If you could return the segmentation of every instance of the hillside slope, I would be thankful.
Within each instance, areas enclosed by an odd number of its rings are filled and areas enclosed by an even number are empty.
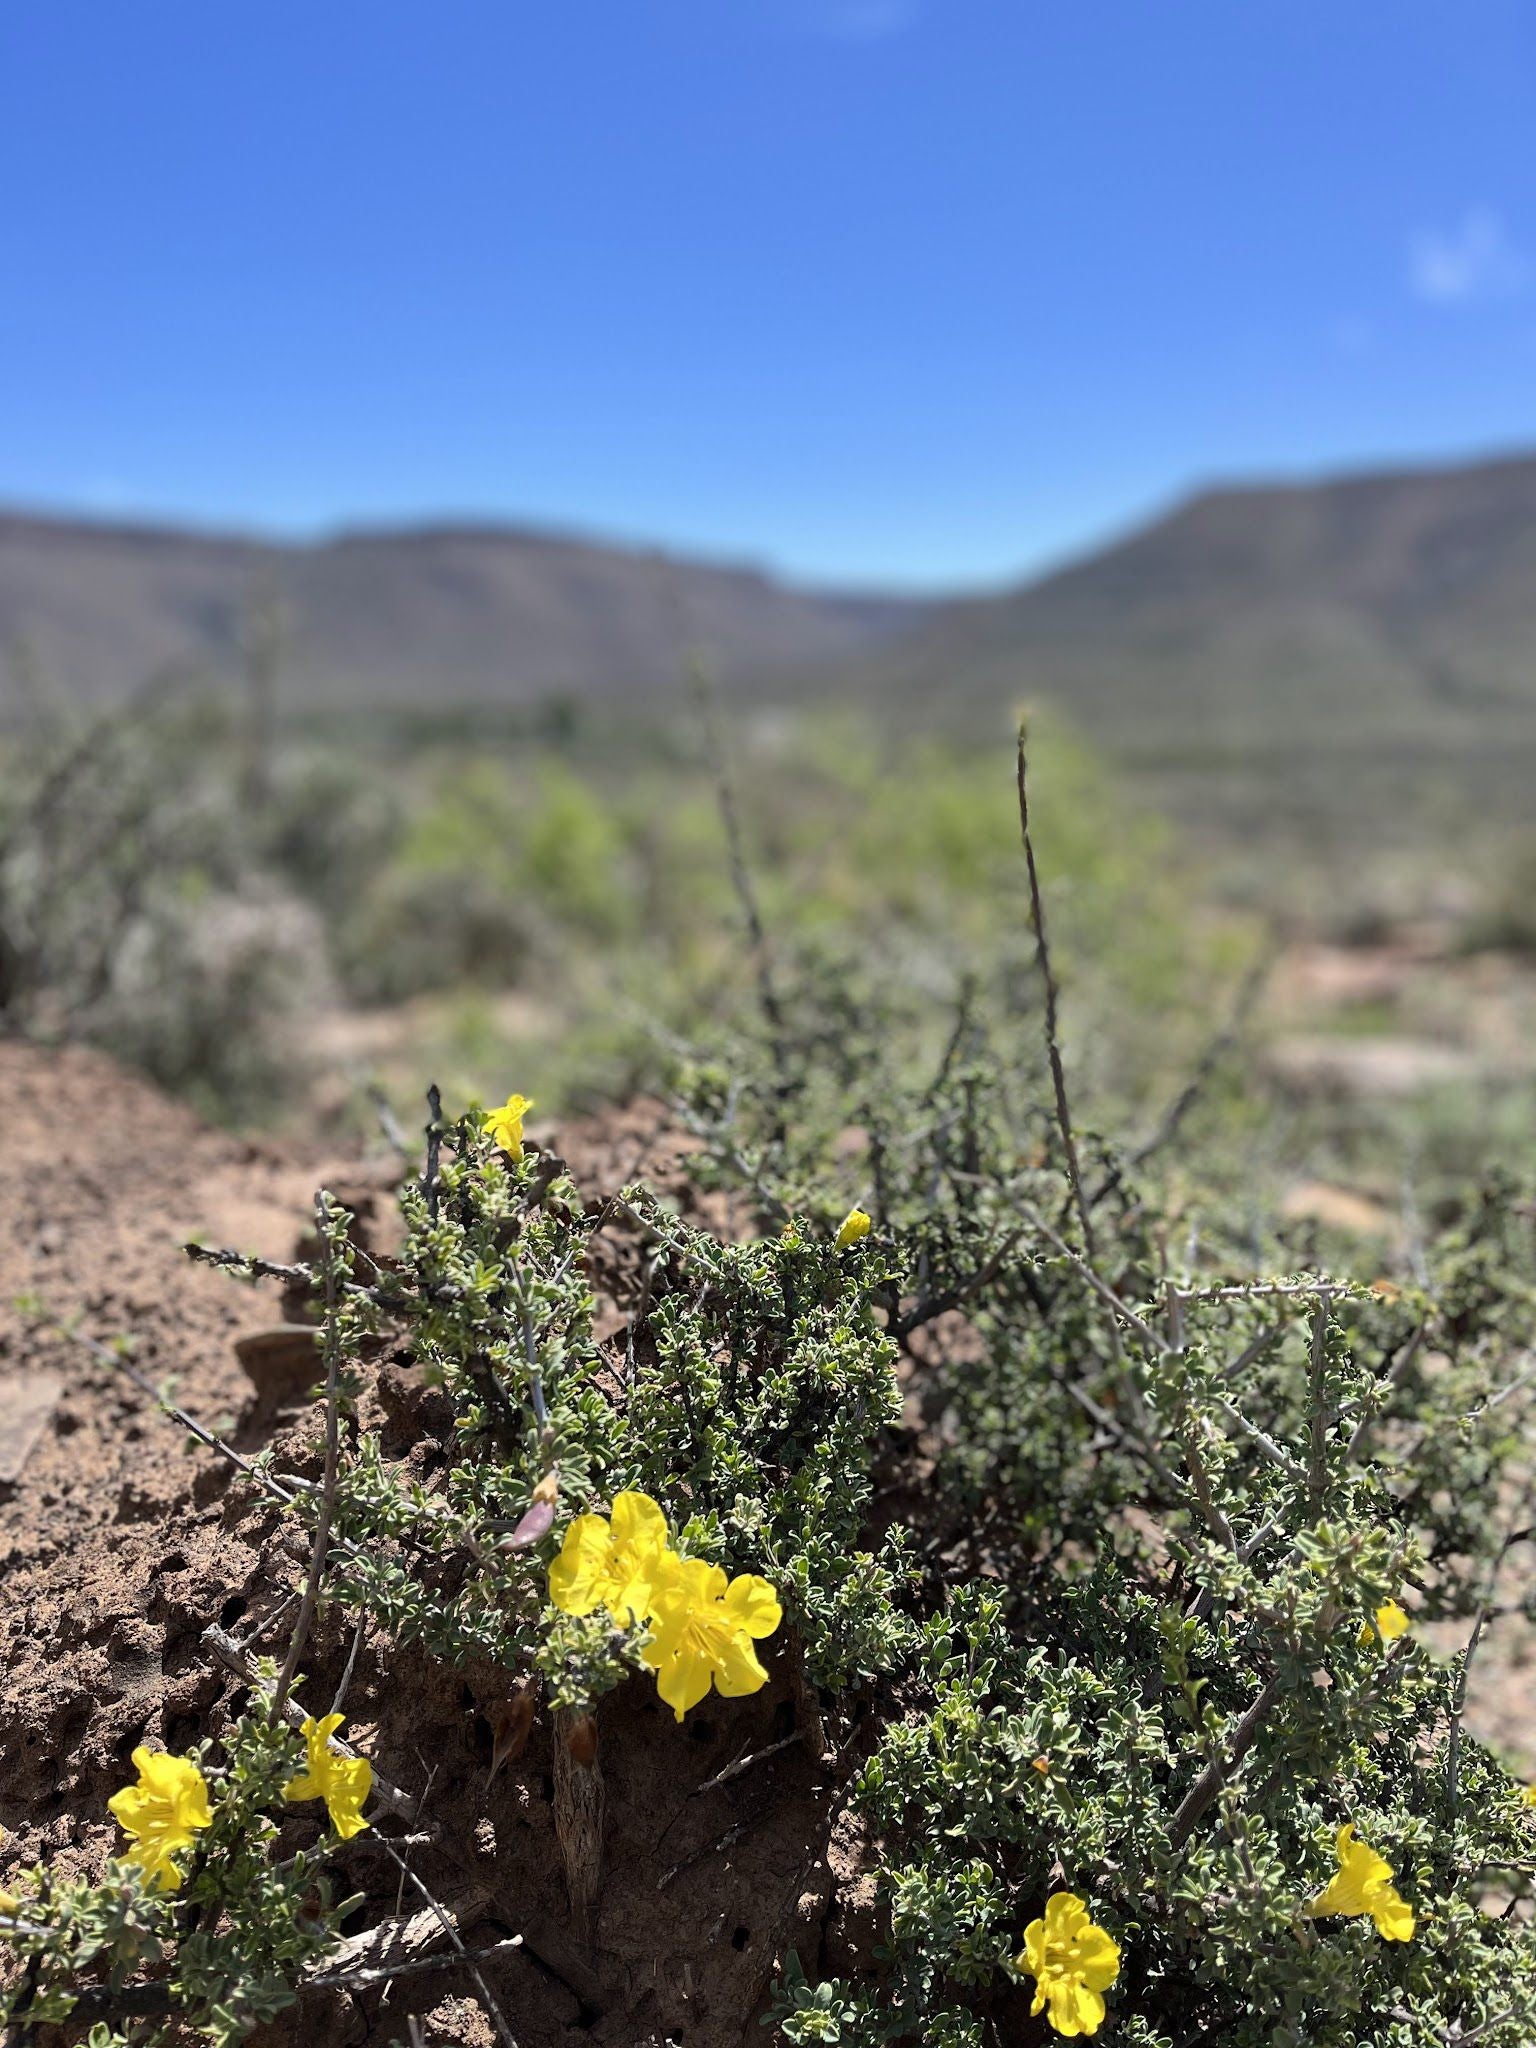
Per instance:
[[[280,688],[288,702],[339,708],[407,704],[526,703],[559,694],[611,697],[676,679],[689,648],[708,646],[728,675],[748,670],[770,674],[848,657],[910,624],[914,608],[897,600],[801,590],[757,572],[504,528],[446,528],[347,534],[308,547],[146,527],[115,526],[0,515],[0,704],[29,683],[85,702],[120,700],[169,667],[235,675],[254,615],[277,599],[284,624]]]
[[[1536,736],[1536,457],[1459,468],[1362,475],[1311,485],[1223,488],[1202,493],[1130,537],[1041,580],[1001,594],[939,607],[899,642],[844,669],[846,686],[965,717],[996,714],[1023,698],[1063,704],[1081,730],[1127,754],[1143,757],[1186,749],[1214,755],[1296,745],[1385,742],[1393,746],[1451,741],[1482,745],[1506,730]]]
[[[175,532],[0,517],[0,705],[35,673],[44,687],[83,699],[120,698],[168,666],[237,674],[254,609],[276,595],[286,622],[280,689],[289,703],[342,709],[532,703],[558,695],[616,703],[675,683],[688,648],[710,646],[728,680],[755,700],[876,701],[891,724],[963,734],[1001,731],[1018,701],[1058,704],[1084,735],[1132,765],[1159,770],[1174,800],[1216,798],[1240,821],[1257,795],[1267,816],[1283,801],[1341,816],[1360,775],[1379,784],[1380,808],[1421,802],[1436,777],[1449,805],[1468,790],[1509,812],[1524,806],[1536,738],[1536,456],[1204,492],[1142,529],[1055,573],[996,594],[930,605],[796,589],[758,573],[494,527],[359,533],[304,547]]]

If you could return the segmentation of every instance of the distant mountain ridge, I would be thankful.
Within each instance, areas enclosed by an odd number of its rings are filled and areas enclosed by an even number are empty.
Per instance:
[[[1474,464],[1349,475],[1316,483],[1239,485],[1203,491],[1118,542],[1037,581],[991,596],[937,605],[895,643],[855,658],[822,685],[909,703],[942,704],[953,721],[996,713],[1026,698],[1059,702],[1086,735],[1132,757],[1191,749],[1204,755],[1376,741],[1387,747],[1488,740],[1505,728],[1536,737],[1536,457],[1518,456]]]
[[[347,533],[309,545],[0,515],[0,705],[25,664],[51,686],[81,699],[119,699],[168,666],[237,674],[253,610],[275,594],[287,619],[280,692],[292,704],[358,708],[533,702],[559,694],[611,703],[675,683],[689,648],[710,647],[728,681],[754,701],[875,701],[891,722],[955,732],[1000,731],[1019,701],[1057,703],[1084,735],[1124,760],[1202,772],[1204,764],[1404,755],[1423,761],[1481,751],[1520,800],[1515,762],[1536,748],[1536,456],[1203,490],[1131,534],[1056,572],[995,594],[932,603],[800,589],[759,572],[496,526]]]
[[[676,681],[691,648],[707,647],[728,673],[785,674],[866,651],[911,624],[918,607],[897,598],[802,589],[758,571],[508,527],[456,525],[343,533],[311,544],[11,513],[0,515],[0,707],[33,675],[44,689],[92,703],[123,700],[160,673],[191,668],[221,679],[238,675],[257,619],[280,618],[279,695],[286,703],[339,708],[535,702],[554,696],[613,698]]]

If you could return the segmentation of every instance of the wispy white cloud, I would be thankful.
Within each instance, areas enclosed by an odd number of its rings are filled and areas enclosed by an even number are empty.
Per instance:
[[[847,42],[877,42],[901,33],[916,22],[919,12],[919,0],[822,0],[816,11],[816,25],[823,34]]]
[[[1533,276],[1530,263],[1511,238],[1499,214],[1485,207],[1470,208],[1450,230],[1430,229],[1415,236],[1410,247],[1410,284],[1416,295],[1427,302],[1446,307],[1515,296],[1527,289]]]

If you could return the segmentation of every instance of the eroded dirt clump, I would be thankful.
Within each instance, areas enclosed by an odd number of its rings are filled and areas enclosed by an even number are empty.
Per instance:
[[[303,1405],[305,1374],[272,1372],[274,1325],[302,1355],[301,1308],[192,1264],[181,1247],[192,1236],[287,1258],[303,1245],[315,1185],[329,1182],[377,1229],[391,1162],[358,1163],[251,1144],[217,1133],[94,1053],[0,1046],[0,1093],[11,1107],[0,1177],[0,1403],[54,1374],[62,1391],[0,1508],[0,1808],[9,1865],[45,1860],[62,1874],[98,1872],[119,1842],[105,1800],[130,1778],[135,1744],[178,1750],[221,1729],[250,1702],[249,1688],[209,1644],[209,1629],[280,1657],[308,1545],[279,1507],[217,1453],[196,1445],[124,1375],[80,1340],[133,1336],[136,1368],[248,1457],[270,1445],[276,1472],[313,1477],[320,1468],[318,1418]],[[835,1916],[838,1868],[852,1876],[851,1836],[831,1840],[831,1771],[797,1735],[799,1691],[780,1654],[769,1687],[748,1700],[712,1700],[679,1727],[648,1684],[633,1679],[598,1704],[596,1759],[603,1781],[603,1867],[588,1939],[573,1917],[554,1822],[557,1730],[541,1709],[521,1751],[492,1777],[494,1734],[515,1680],[495,1665],[451,1669],[417,1651],[381,1658],[364,1639],[346,1693],[348,1731],[421,1812],[411,1828],[390,1817],[331,1853],[337,1895],[364,1894],[350,1933],[418,1904],[381,1838],[431,1833],[408,1849],[411,1866],[454,1912],[470,1949],[516,1933],[524,1946],[485,1965],[488,1983],[519,2043],[687,2041],[708,2048],[753,2037],[767,1978],[787,1942],[813,1958]],[[428,2039],[471,2044],[496,2038],[480,1998],[463,1970],[434,1970],[364,1994],[310,1992],[271,2038],[311,2043],[407,2040],[407,2015],[424,2015]],[[687,1146],[644,1104],[565,1133],[565,1151],[580,1182],[613,1186],[643,1169],[654,1185],[685,1191]],[[373,1359],[358,1423],[421,1477],[441,1461],[448,1411],[398,1344]],[[328,1614],[311,1642],[306,1699],[328,1706],[354,1647],[348,1617]],[[635,1262],[615,1239],[597,1284],[632,1285]],[[313,1808],[285,1822],[285,1844],[319,1840]],[[774,1754],[718,1784],[733,1762],[770,1748]]]

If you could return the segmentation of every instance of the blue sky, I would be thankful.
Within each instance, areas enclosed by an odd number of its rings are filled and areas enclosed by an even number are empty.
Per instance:
[[[802,576],[927,585],[1000,579],[1098,539],[1201,479],[1536,445],[1536,11],[1524,0],[518,0],[38,0],[0,14],[0,500],[305,532],[348,520],[500,515],[768,561]]]

